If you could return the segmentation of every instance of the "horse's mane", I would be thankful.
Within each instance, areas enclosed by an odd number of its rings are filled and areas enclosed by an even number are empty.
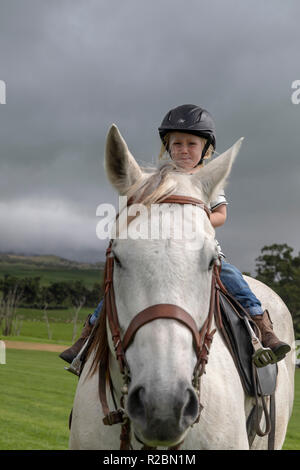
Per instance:
[[[133,203],[139,203],[148,206],[169,195],[176,189],[177,184],[172,175],[180,172],[173,161],[169,161],[165,162],[161,162],[157,168],[150,167],[150,166],[142,168],[144,176],[131,186],[126,195],[128,199],[132,199]]]
[[[100,363],[107,364],[108,366],[108,360],[109,350],[107,332],[106,317],[107,319],[105,308],[105,302],[103,302],[102,308],[99,315],[97,322],[92,333],[92,337],[89,343],[88,348],[85,359],[87,360],[93,352],[95,352],[91,367],[90,368],[90,374],[93,375],[96,371]]]
[[[147,206],[151,205],[173,193],[176,189],[178,185],[178,179],[171,176],[177,173],[182,173],[172,161],[159,163],[158,168],[148,167],[143,167],[143,178],[139,179],[129,190],[126,195],[128,199],[135,203],[143,204]],[[108,365],[108,359],[109,351],[106,320],[105,301],[104,302],[99,317],[94,329],[86,357],[87,358],[94,352],[94,356],[90,370],[91,376],[95,373],[100,363]],[[105,286],[103,284],[103,292]],[[128,224],[132,219],[131,217]]]

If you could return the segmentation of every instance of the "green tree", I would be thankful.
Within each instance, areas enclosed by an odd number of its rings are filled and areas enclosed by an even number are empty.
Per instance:
[[[67,302],[70,295],[69,284],[68,282],[57,282],[51,283],[51,284],[48,288],[48,296],[55,300],[55,305],[62,305]]]
[[[32,305],[38,302],[40,287],[39,285],[40,281],[40,277],[35,277],[33,278],[25,278],[21,280],[21,284],[23,288],[23,294],[22,303],[25,303],[29,305]]]
[[[300,254],[293,256],[293,249],[286,244],[275,244],[268,246],[264,246],[261,250],[261,254],[256,260],[256,278],[271,287],[282,299],[286,304],[292,314],[296,336],[300,337]]]
[[[82,281],[79,280],[68,282],[69,298],[72,305],[77,304],[82,298],[86,298],[89,292],[87,288],[85,286]]]
[[[86,305],[92,308],[95,308],[98,304],[101,298],[102,296],[103,298],[103,289],[100,283],[94,283],[94,284],[91,290],[88,291],[86,295]]]

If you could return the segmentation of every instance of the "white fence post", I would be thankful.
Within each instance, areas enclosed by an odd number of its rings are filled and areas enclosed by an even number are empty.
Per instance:
[[[5,342],[1,340],[0,343],[0,364],[6,364],[6,347]]]

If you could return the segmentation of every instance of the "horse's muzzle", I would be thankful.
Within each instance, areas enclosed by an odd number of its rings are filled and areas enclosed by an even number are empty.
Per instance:
[[[180,441],[187,430],[197,419],[199,412],[199,404],[197,396],[194,390],[191,386],[180,382],[176,388],[176,390],[168,391],[161,389],[157,386],[151,390],[143,386],[136,385],[129,393],[127,405],[127,411],[133,425],[135,431],[141,440],[146,444],[158,446],[169,446],[175,444]]]

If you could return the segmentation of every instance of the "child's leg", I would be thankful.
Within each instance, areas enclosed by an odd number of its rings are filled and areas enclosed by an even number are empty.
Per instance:
[[[62,352],[59,356],[60,357],[67,362],[71,364],[83,346],[90,334],[96,321],[100,314],[103,302],[103,297],[100,301],[93,314],[88,316],[84,325],[84,327],[78,340],[69,348]]]
[[[220,278],[222,282],[226,288],[238,301],[248,312],[251,315],[263,315],[261,303],[254,294],[250,288],[248,284],[244,279],[241,272],[234,266],[222,260],[222,268],[220,274]]]
[[[254,294],[238,269],[234,266],[222,260],[222,268],[220,274],[220,279],[226,288],[249,313],[261,332],[263,345],[268,348],[272,349],[276,357],[276,361],[281,361],[291,349],[288,344],[279,340],[273,331],[273,326],[267,310],[263,311],[262,308],[261,303]]]
[[[94,325],[100,314],[102,308],[103,302],[104,299],[102,298],[94,311],[94,312],[89,319],[89,321],[90,325]]]

